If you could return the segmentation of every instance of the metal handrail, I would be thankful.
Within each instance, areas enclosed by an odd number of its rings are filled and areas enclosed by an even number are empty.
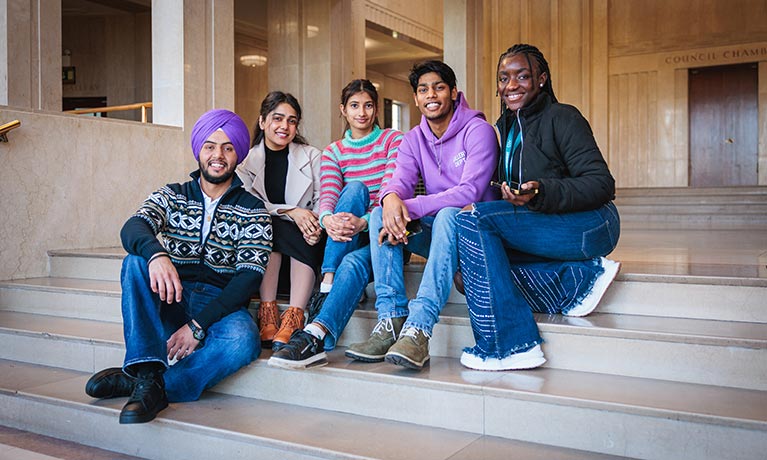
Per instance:
[[[113,112],[129,110],[141,109],[141,123],[147,123],[147,114],[146,109],[154,107],[151,101],[150,102],[146,102],[115,106],[101,107],[71,110],[65,111],[65,113],[80,114],[84,114],[108,112]]]
[[[21,126],[20,120],[14,120],[10,122],[2,125],[0,125],[0,142],[8,142],[7,133],[14,129],[15,129]]]

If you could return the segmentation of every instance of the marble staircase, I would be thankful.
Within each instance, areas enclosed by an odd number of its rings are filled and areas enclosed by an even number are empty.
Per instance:
[[[0,424],[142,458],[223,458],[546,459],[757,459],[767,452],[767,232],[746,236],[740,232],[625,231],[614,258],[623,262],[622,270],[596,312],[585,318],[537,315],[548,361],[543,368],[520,372],[486,373],[464,369],[457,360],[463,346],[473,343],[463,297],[454,292],[433,334],[431,366],[419,373],[390,365],[353,363],[343,356],[343,347],[367,336],[376,319],[370,301],[357,310],[328,366],[304,371],[276,370],[265,365],[270,352],[208,392],[199,403],[173,404],[149,425],[119,426],[116,418],[125,399],[96,401],[83,394],[84,383],[93,371],[121,364],[124,351],[120,315],[118,278],[122,249],[49,252],[50,277],[0,282]],[[412,263],[406,276],[411,287],[417,285],[421,267]]]

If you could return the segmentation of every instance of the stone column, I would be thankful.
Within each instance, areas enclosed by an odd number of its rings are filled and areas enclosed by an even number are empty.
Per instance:
[[[349,0],[317,0],[313,1],[289,0],[268,0],[269,89],[290,92],[298,98],[303,110],[302,132],[311,144],[321,148],[341,137],[344,124],[339,115],[338,107],[342,88],[351,80],[365,77],[365,53],[364,49],[365,27],[364,2]]]
[[[31,2],[27,0],[0,0],[0,69],[0,104],[30,109],[60,111],[62,107],[61,70],[61,2],[46,2],[43,8],[39,2]]]
[[[152,0],[152,37],[153,123],[190,128],[202,113],[213,108],[223,108],[234,110],[234,17],[233,0]]]
[[[443,32],[444,36],[443,42],[444,60],[455,71],[458,89],[463,91],[470,105],[477,110],[482,110],[484,92],[480,83],[485,63],[483,59],[484,54],[481,48],[483,36],[478,25],[483,19],[482,0],[444,0]]]

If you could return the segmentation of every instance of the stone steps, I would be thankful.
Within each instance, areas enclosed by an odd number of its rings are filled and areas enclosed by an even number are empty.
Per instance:
[[[296,459],[448,459],[455,460],[507,458],[512,451],[515,459],[530,460],[548,458],[571,460],[629,458],[523,442],[469,432],[445,429],[295,405],[261,399],[214,392],[206,393],[201,400],[192,404],[172,404],[150,424],[122,426],[117,423],[117,416],[126,398],[97,401],[86,396],[82,390],[89,374],[2,360],[0,364],[0,406],[3,414],[14,414],[14,424],[23,429],[46,432],[53,436],[87,445],[108,446],[113,450],[137,456],[160,460],[225,458],[229,460],[263,458]],[[307,378],[314,378],[319,372],[309,371]]]
[[[621,215],[621,227],[625,229],[731,229],[741,229],[762,230],[767,229],[767,187],[728,187],[724,188],[655,188],[617,189],[615,203]]]
[[[454,293],[433,333],[430,365],[421,373],[386,364],[355,363],[343,357],[343,347],[366,337],[377,319],[371,300],[361,306],[353,316],[327,366],[300,372],[267,367],[269,352],[207,393],[199,403],[173,404],[153,424],[119,427],[116,416],[125,400],[95,401],[83,394],[84,382],[93,371],[121,364],[124,354],[117,275],[124,252],[113,249],[57,252],[50,255],[51,277],[0,282],[0,424],[146,458],[179,458],[167,452],[179,440],[189,440],[197,449],[184,457],[267,458],[510,458],[541,458],[758,459],[767,447],[767,316],[764,301],[767,285],[762,278],[646,274],[627,262],[595,313],[586,318],[537,315],[548,363],[542,368],[522,372],[486,373],[464,369],[458,361],[462,347],[473,343],[466,307],[461,294]],[[407,267],[408,285],[416,285],[421,273],[417,263]]]

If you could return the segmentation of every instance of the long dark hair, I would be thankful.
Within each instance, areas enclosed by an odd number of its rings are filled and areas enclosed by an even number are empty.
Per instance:
[[[343,89],[341,95],[341,105],[345,107],[349,99],[354,95],[363,92],[369,95],[374,104],[376,112],[376,116],[374,120],[374,125],[380,127],[378,119],[378,93],[375,87],[371,81],[366,79],[355,79],[348,83]],[[345,121],[345,127],[344,131],[348,130],[350,127],[347,119]]]
[[[541,91],[549,94],[553,102],[558,102],[553,90],[552,79],[548,64],[542,52],[535,46],[527,44],[515,44],[500,55],[497,67],[497,73],[503,59],[511,56],[524,55],[535,77],[535,68],[532,64],[531,60],[531,56],[536,62],[539,75],[546,73],[547,77],[546,81]],[[506,107],[503,101],[501,101],[501,114],[505,112]]]
[[[266,117],[282,103],[287,103],[295,110],[299,125],[302,117],[302,111],[299,103],[295,97],[291,94],[280,91],[271,91],[264,99],[261,104],[260,113],[260,121],[266,122]],[[254,130],[251,148],[259,144],[264,139],[264,133],[260,126],[260,122],[257,122]],[[307,144],[307,142],[299,132],[297,127],[296,135],[292,142],[299,144]]]

